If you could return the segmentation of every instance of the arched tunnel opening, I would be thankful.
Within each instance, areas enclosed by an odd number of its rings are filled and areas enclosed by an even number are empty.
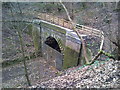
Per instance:
[[[61,53],[61,51],[58,43],[54,37],[50,36],[48,37],[47,37],[45,42],[43,43],[47,44],[47,45]]]

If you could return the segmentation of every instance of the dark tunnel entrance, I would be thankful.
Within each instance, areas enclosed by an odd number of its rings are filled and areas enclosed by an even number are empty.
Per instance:
[[[47,37],[45,42],[43,43],[47,44],[47,45],[61,53],[61,51],[58,43],[55,38],[52,37],[52,36],[48,36],[50,37]]]

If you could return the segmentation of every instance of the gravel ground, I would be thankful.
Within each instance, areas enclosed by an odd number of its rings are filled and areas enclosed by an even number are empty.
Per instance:
[[[76,67],[66,70],[62,76],[59,76],[52,79],[51,80],[40,83],[34,86],[31,87],[34,88],[120,88],[120,65],[119,67],[120,61],[115,61],[111,59],[110,60],[104,61],[101,62],[97,61],[93,64],[88,66],[78,67],[74,68]]]

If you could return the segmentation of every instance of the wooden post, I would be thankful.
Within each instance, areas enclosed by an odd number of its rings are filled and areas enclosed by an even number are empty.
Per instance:
[[[59,16],[58,19],[58,25],[60,25],[59,22]]]
[[[63,23],[63,28],[64,26],[64,19],[62,19]]]
[[[69,30],[70,28],[70,22],[68,20]]]
[[[54,22],[54,14],[53,16],[53,24]]]
[[[45,20],[46,16],[47,15],[44,15],[44,19],[42,20]]]
[[[46,19],[46,13],[45,15],[45,21]]]
[[[46,16],[46,21],[49,21],[49,17],[47,13]]]

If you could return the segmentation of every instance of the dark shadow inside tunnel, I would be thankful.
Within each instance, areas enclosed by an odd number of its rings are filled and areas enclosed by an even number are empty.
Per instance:
[[[43,43],[47,44],[47,45],[61,53],[61,51],[58,43],[55,38],[52,37],[52,36],[48,36],[50,37],[47,37],[45,42]]]

